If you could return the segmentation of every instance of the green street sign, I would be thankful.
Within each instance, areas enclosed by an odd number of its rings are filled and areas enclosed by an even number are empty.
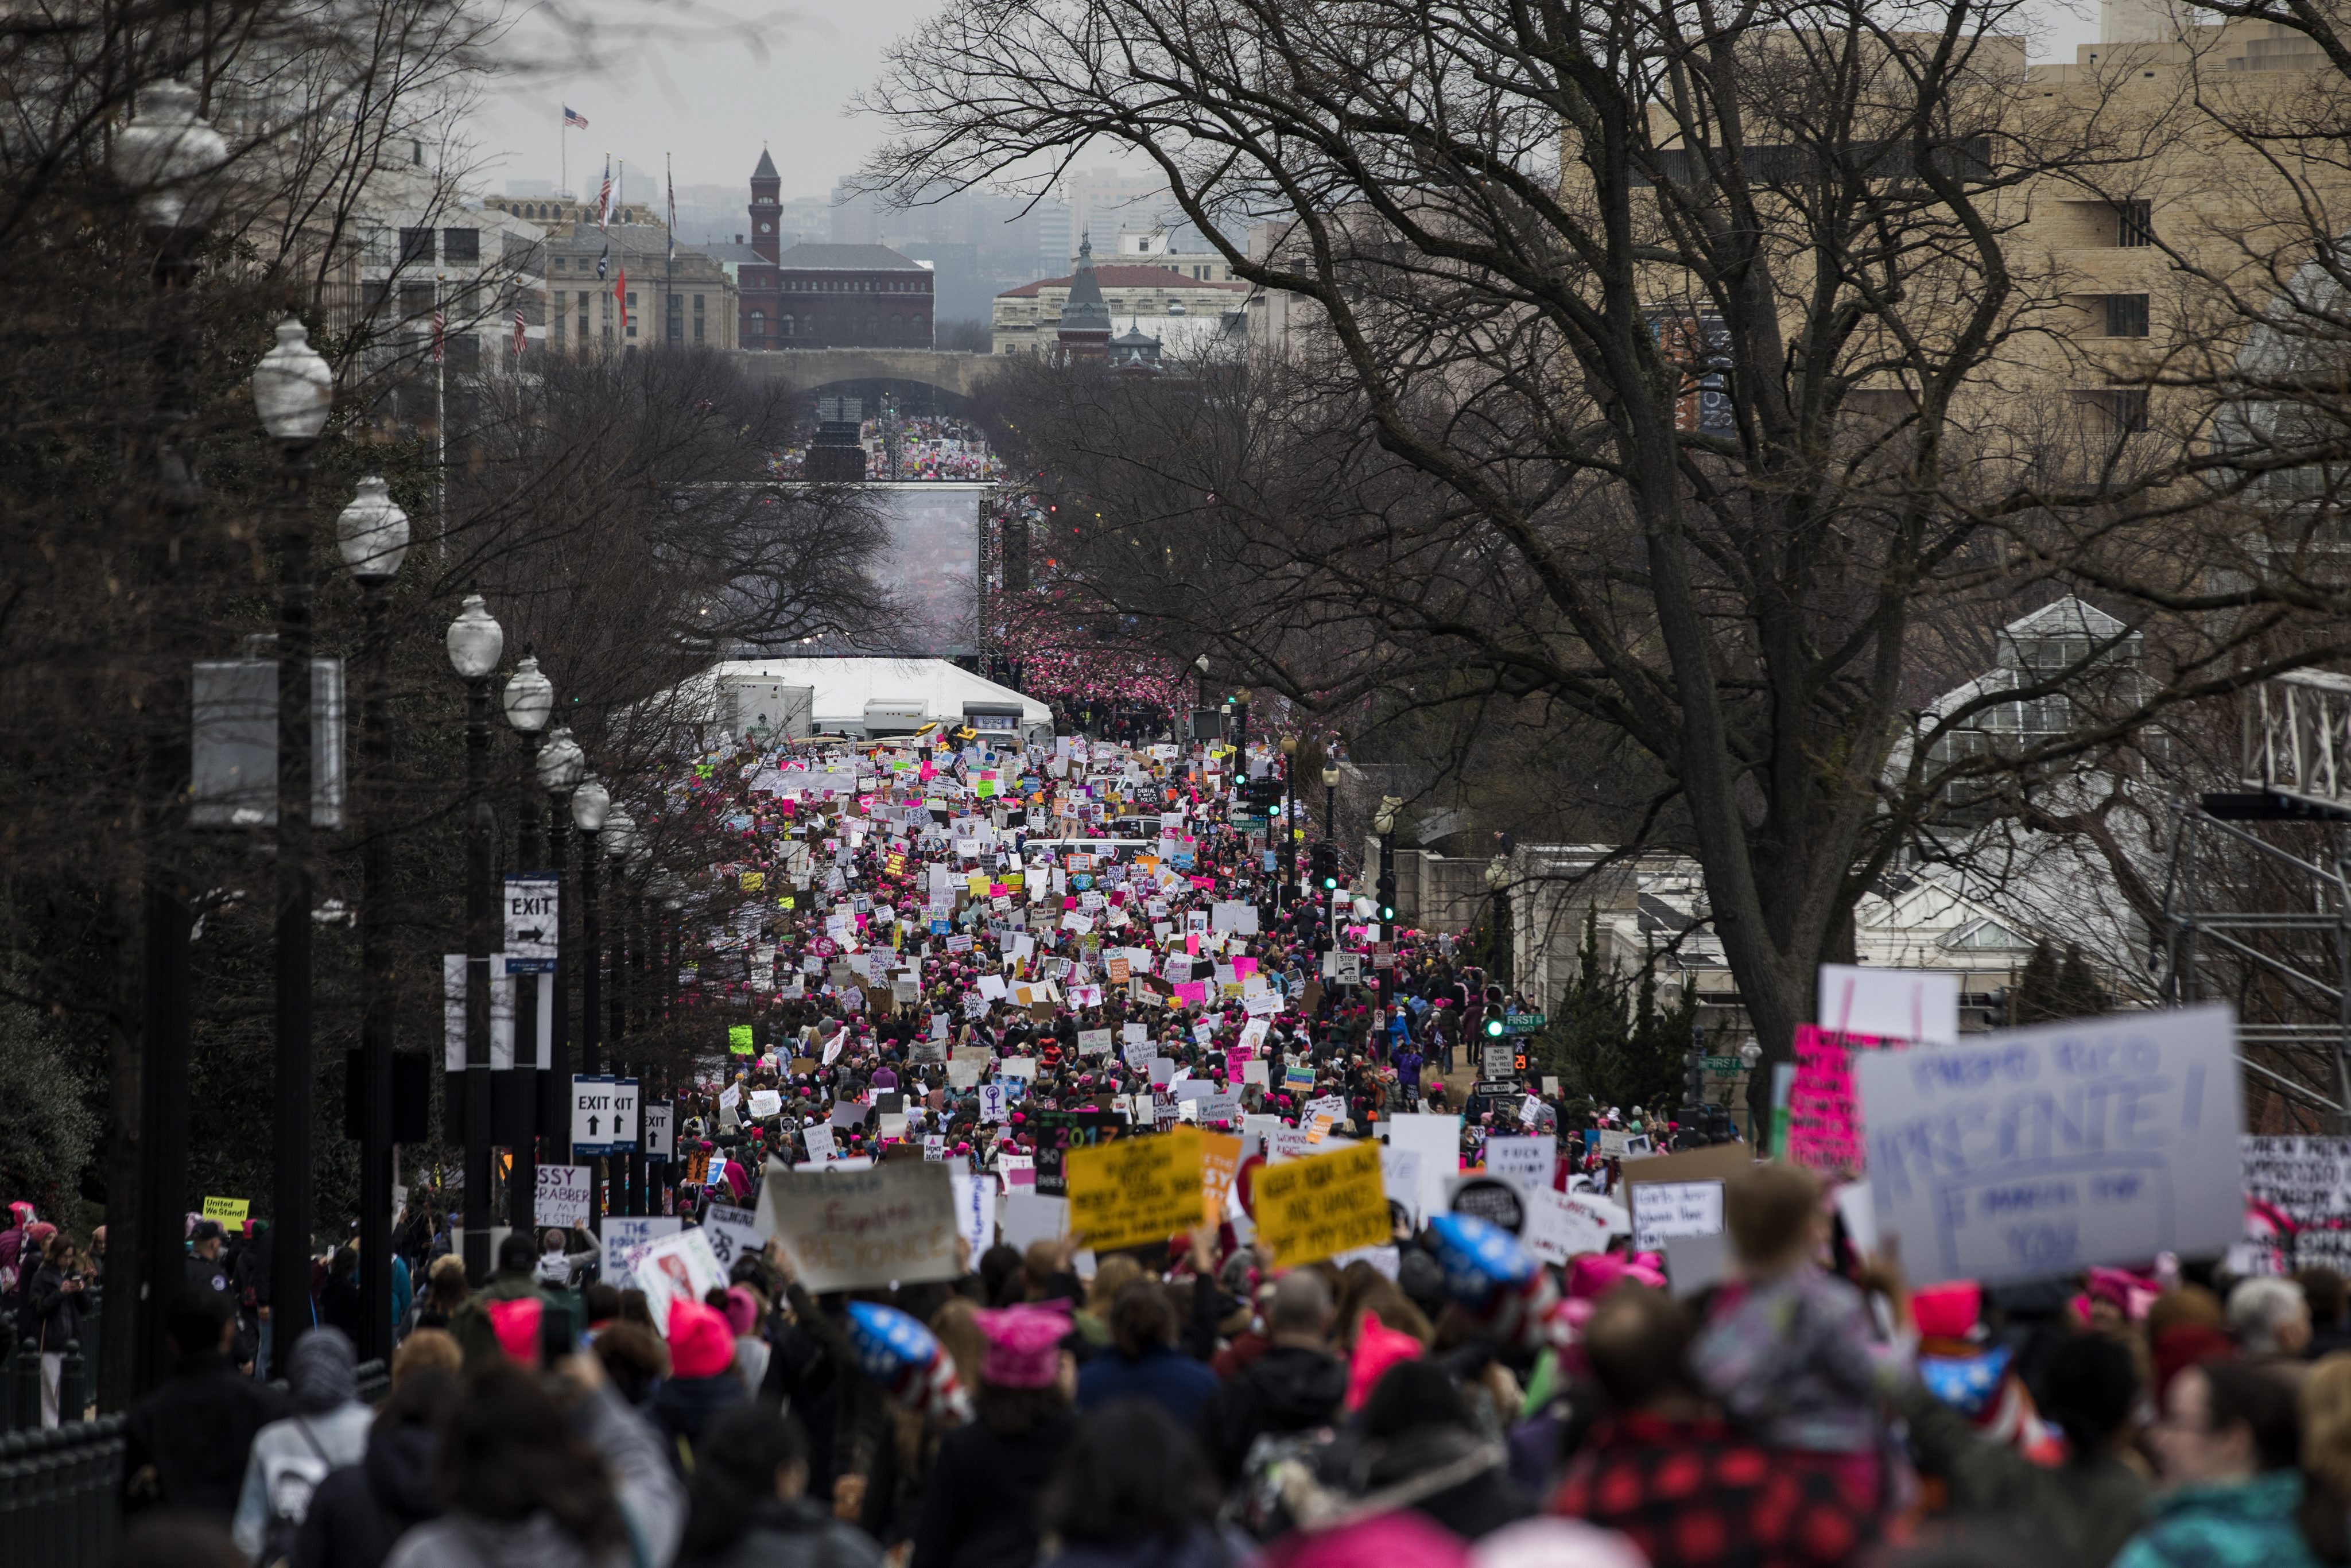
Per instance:
[[[1705,1071],[1723,1076],[1732,1074],[1739,1071],[1740,1065],[1736,1056],[1708,1056],[1703,1059]]]
[[[1523,1013],[1505,1013],[1504,1018],[1505,1031],[1511,1033],[1529,1033],[1540,1031],[1547,1023],[1547,1015],[1537,1012]]]

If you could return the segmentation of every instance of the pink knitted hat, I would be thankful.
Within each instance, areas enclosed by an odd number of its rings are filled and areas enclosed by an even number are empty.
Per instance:
[[[1072,1327],[1064,1303],[1055,1306],[1025,1304],[976,1312],[973,1318],[988,1343],[981,1374],[985,1381],[1004,1387],[1026,1388],[1049,1386],[1059,1371],[1059,1345]]]

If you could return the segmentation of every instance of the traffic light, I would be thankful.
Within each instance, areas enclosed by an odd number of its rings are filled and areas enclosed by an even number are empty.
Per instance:
[[[1377,911],[1380,921],[1384,924],[1394,923],[1395,916],[1395,883],[1392,872],[1384,869],[1376,881]]]
[[[1324,893],[1335,892],[1341,884],[1335,845],[1327,839],[1313,845],[1311,855],[1311,873],[1315,886]]]
[[[1489,1011],[1487,1016],[1483,1027],[1486,1037],[1492,1039],[1501,1039],[1507,1034],[1506,1021],[1502,1014],[1498,1011]]]

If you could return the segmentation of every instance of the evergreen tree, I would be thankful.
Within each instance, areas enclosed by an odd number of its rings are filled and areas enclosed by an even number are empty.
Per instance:
[[[2068,944],[2055,988],[2059,1009],[2053,1016],[2065,1019],[2098,1016],[2111,1009],[2111,998],[2075,944]]]
[[[1660,1007],[1654,961],[1644,965],[1636,978],[1618,975],[1602,959],[1595,911],[1588,916],[1575,978],[1552,1013],[1536,1050],[1570,1094],[1588,1097],[1601,1108],[1677,1101],[1696,1012],[1696,1001],[1686,988]]]
[[[2054,950],[2045,942],[2038,944],[2011,991],[2011,1022],[2019,1025],[2045,1021],[2063,1017],[2061,991],[2061,967]]]

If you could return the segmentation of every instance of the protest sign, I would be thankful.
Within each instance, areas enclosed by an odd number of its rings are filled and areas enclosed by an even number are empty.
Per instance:
[[[1425,1223],[1427,1218],[1446,1211],[1447,1180],[1459,1170],[1460,1117],[1451,1113],[1406,1113],[1395,1115],[1388,1123],[1388,1145],[1398,1151],[1418,1151],[1421,1155],[1417,1192],[1410,1197],[1409,1208]]]
[[[1818,970],[1815,1023],[1828,1032],[1881,1037],[1917,1043],[1950,1043],[1958,1040],[1959,975],[1947,971],[1918,971],[1826,964]]]
[[[601,1277],[625,1287],[640,1256],[656,1240],[679,1232],[683,1221],[674,1217],[626,1217],[607,1215],[602,1221]]]
[[[713,1203],[706,1210],[703,1227],[720,1269],[730,1270],[738,1258],[757,1255],[764,1249],[754,1210]]]
[[[1489,1176],[1514,1183],[1529,1191],[1551,1186],[1556,1162],[1556,1135],[1547,1134],[1497,1136],[1489,1139],[1485,1166]]]
[[[1547,1263],[1562,1266],[1577,1255],[1604,1251],[1610,1237],[1631,1232],[1631,1218],[1623,1207],[1592,1194],[1545,1190],[1530,1193],[1527,1220],[1520,1237],[1531,1252]]]
[[[1864,1154],[1853,1096],[1851,1061],[1854,1051],[1877,1049],[1896,1042],[1876,1036],[1837,1033],[1813,1024],[1798,1025],[1794,1039],[1795,1071],[1789,1100],[1786,1156],[1792,1162],[1822,1172],[1859,1172],[1864,1166]]]
[[[1917,1284],[1963,1278],[1989,1281],[2072,1271],[2092,1264],[2143,1261],[2167,1250],[2187,1256],[2218,1255],[2242,1234],[2240,1136],[2241,1112],[2233,1014],[2220,1006],[2118,1014],[1973,1038],[1959,1044],[1863,1055],[1855,1067],[1878,1223],[1902,1239],[1904,1261]]]
[[[954,1245],[957,1224],[946,1166],[919,1160],[893,1161],[866,1171],[797,1173],[770,1159],[767,1168],[758,1212],[758,1229],[780,1242],[804,1285],[812,1292],[952,1280],[957,1276]]]
[[[1023,1251],[1036,1240],[1056,1241],[1069,1233],[1069,1200],[1038,1194],[1030,1187],[1006,1188],[1002,1202],[1001,1227],[1003,1243]]]
[[[672,1302],[681,1300],[699,1303],[709,1291],[726,1288],[726,1271],[718,1262],[707,1235],[699,1229],[674,1233],[651,1241],[637,1257],[634,1267],[634,1285],[643,1291],[655,1326],[666,1336]]]
[[[1203,1132],[1200,1135],[1203,1177],[1203,1219],[1214,1224],[1224,1218],[1241,1155],[1241,1138],[1238,1135]]]
[[[1066,1196],[1064,1157],[1070,1149],[1092,1147],[1115,1140],[1124,1133],[1128,1124],[1114,1112],[1075,1112],[1046,1110],[1029,1114],[1028,1124],[1036,1132],[1035,1164],[1037,1191],[1052,1196]]]
[[[250,1199],[207,1197],[203,1199],[201,1218],[219,1221],[225,1225],[242,1226],[249,1215]]]
[[[1182,1127],[1158,1136],[1123,1138],[1113,1143],[1070,1149],[1064,1161],[1071,1228],[1098,1252],[1165,1240],[1199,1224],[1203,1214],[1203,1137],[1196,1129]]]
[[[2247,1218],[2243,1243],[2262,1271],[2287,1272],[2300,1268],[2325,1267],[2351,1273],[2351,1139],[2329,1137],[2246,1136],[2241,1143],[2241,1181]]]
[[[1656,1250],[1668,1236],[1713,1235],[1723,1230],[1723,1181],[1753,1166],[1753,1150],[1744,1144],[1730,1144],[1628,1163],[1624,1168],[1626,1199],[1635,1247],[1643,1250]]]
[[[537,1167],[534,1217],[540,1226],[588,1227],[590,1223],[590,1168],[584,1166],[542,1165]]]
[[[1366,1143],[1262,1169],[1254,1176],[1252,1194],[1259,1241],[1271,1252],[1277,1268],[1297,1268],[1353,1249],[1381,1245],[1393,1239],[1393,1229],[1382,1171],[1380,1145]]]

